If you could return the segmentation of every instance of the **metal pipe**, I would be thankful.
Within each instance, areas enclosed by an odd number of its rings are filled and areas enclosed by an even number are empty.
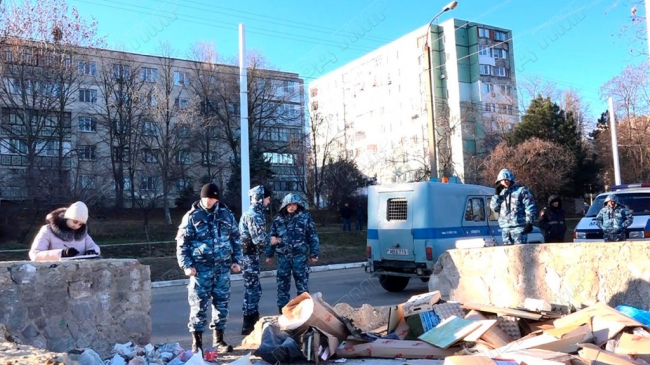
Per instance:
[[[615,184],[620,186],[621,182],[620,169],[618,148],[617,137],[617,131],[616,120],[614,110],[614,104],[613,99],[611,96],[609,99],[609,109],[610,125],[612,148],[612,154],[613,158],[614,170]]]

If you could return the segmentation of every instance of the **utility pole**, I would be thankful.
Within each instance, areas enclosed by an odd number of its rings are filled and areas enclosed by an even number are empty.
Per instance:
[[[241,171],[241,191],[242,213],[247,210],[250,204],[250,200],[247,193],[250,189],[250,173],[249,150],[249,136],[248,129],[249,125],[248,114],[248,101],[247,78],[247,70],[245,48],[245,30],[244,25],[239,23],[239,55],[240,77],[240,155],[241,161],[240,165]]]
[[[620,169],[618,148],[617,137],[617,128],[615,115],[614,110],[614,104],[613,99],[611,96],[609,99],[609,108],[610,128],[611,132],[612,152],[614,168],[614,176],[616,185],[620,185],[621,183]]]

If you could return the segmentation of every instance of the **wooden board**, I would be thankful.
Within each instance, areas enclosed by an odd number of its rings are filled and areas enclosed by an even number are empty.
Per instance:
[[[446,349],[469,334],[477,328],[481,324],[478,322],[464,319],[452,316],[435,327],[418,337],[421,340],[441,348]]]
[[[460,308],[468,309],[472,309],[485,312],[494,313],[522,318],[530,319],[534,320],[538,320],[542,319],[543,315],[538,313],[533,313],[526,311],[516,309],[506,308],[499,307],[481,304],[475,303],[464,303]]]
[[[464,338],[464,341],[471,342],[475,342],[485,334],[492,326],[496,325],[497,321],[495,320],[479,320],[481,321],[476,321],[480,324],[477,328]]]

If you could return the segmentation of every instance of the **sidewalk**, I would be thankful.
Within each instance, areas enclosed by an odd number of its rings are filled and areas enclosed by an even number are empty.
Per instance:
[[[338,264],[315,266],[311,267],[311,272],[319,272],[355,268],[364,267],[366,264],[365,260],[364,262],[348,263],[342,264]],[[185,285],[189,285],[189,279],[178,279],[180,280],[162,281],[152,282],[152,288],[160,288],[174,286]],[[260,272],[259,278],[273,277],[276,276],[276,270],[272,270],[270,271],[266,271]],[[238,281],[243,280],[242,274],[232,274],[231,277],[231,281]]]

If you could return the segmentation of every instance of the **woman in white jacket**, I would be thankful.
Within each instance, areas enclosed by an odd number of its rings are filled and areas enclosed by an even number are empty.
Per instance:
[[[99,246],[94,242],[87,232],[88,207],[82,202],[77,202],[66,208],[60,208],[53,211],[46,216],[46,225],[42,226],[34,240],[30,251],[29,256],[32,261],[48,261],[59,260],[66,257],[74,257],[80,255],[85,255],[100,254]]]

